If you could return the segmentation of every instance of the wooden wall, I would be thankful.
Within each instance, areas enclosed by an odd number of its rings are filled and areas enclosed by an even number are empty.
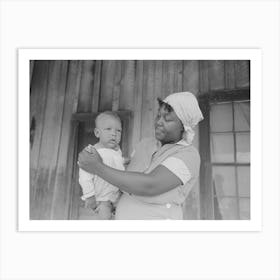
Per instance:
[[[82,112],[95,112],[107,110],[131,110],[133,114],[129,150],[132,151],[133,147],[141,138],[153,136],[153,122],[157,109],[156,97],[164,97],[173,92],[190,91],[197,95],[215,90],[242,88],[249,86],[249,61],[109,61],[32,61],[30,67],[30,133],[31,137],[30,146],[30,219],[67,219],[71,202],[71,182],[72,178],[70,173],[71,157],[68,153],[68,147],[73,138],[73,131],[71,131],[71,118],[73,113]],[[199,219],[199,188],[197,184],[185,203],[185,219]],[[195,145],[198,146],[198,134],[195,140]]]

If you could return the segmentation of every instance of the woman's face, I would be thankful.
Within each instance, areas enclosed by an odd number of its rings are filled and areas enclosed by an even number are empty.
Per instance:
[[[159,109],[158,114],[155,120],[155,133],[156,139],[160,141],[163,144],[171,143],[175,143],[181,140],[182,138],[182,134],[184,129],[182,124],[180,120],[177,116],[174,111],[170,112],[163,106],[162,105]]]

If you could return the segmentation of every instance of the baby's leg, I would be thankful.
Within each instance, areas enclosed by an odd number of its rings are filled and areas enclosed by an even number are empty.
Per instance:
[[[100,203],[96,210],[97,213],[96,214],[100,220],[107,220],[111,219],[112,215],[112,203],[109,201],[101,201],[103,202],[98,202]]]

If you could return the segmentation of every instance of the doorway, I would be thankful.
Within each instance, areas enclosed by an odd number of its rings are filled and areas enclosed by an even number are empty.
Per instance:
[[[83,150],[88,144],[94,145],[98,140],[94,134],[95,123],[95,119],[100,112],[95,113],[81,113],[73,114],[72,119],[72,126],[73,144],[69,152],[71,155],[71,149],[73,154],[72,183],[71,190],[71,202],[69,208],[69,219],[74,220],[86,220],[90,219],[90,209],[86,209],[84,206],[84,201],[80,198],[82,194],[82,191],[78,181],[79,169],[77,164],[78,156],[79,152]],[[124,157],[127,157],[129,154],[129,143],[131,136],[131,125],[132,111],[116,111],[121,120],[122,124],[122,136],[120,144],[121,149]]]

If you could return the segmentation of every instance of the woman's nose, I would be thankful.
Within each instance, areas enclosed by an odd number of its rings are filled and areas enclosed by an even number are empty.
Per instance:
[[[158,117],[156,120],[156,124],[158,125],[162,125],[163,123],[163,118],[162,117]]]

